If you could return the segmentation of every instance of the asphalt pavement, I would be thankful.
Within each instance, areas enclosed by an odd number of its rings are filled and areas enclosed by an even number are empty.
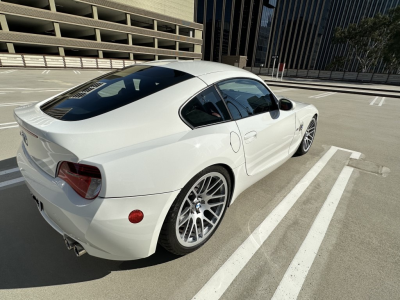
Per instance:
[[[315,142],[307,155],[293,158],[241,194],[228,210],[217,232],[201,249],[183,257],[174,256],[159,246],[155,255],[145,259],[124,262],[103,260],[85,255],[79,258],[66,249],[61,236],[49,226],[39,213],[16,167],[15,153],[20,142],[19,130],[13,122],[13,109],[19,105],[42,100],[82,82],[101,75],[100,71],[66,70],[16,70],[9,73],[0,68],[0,221],[0,299],[256,299],[400,299],[400,225],[400,194],[398,186],[400,181],[400,99],[385,97],[271,86],[276,94],[292,99],[314,104],[320,112]]]

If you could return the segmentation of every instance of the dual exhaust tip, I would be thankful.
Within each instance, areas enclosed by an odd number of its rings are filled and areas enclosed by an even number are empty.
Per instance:
[[[78,243],[70,238],[66,236],[64,236],[64,241],[66,246],[68,250],[72,250],[73,249],[76,256],[79,257],[87,253],[87,251]]]

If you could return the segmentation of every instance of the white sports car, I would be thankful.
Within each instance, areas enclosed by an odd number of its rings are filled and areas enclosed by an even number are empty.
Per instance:
[[[235,67],[211,62],[174,60],[151,62],[133,66],[104,75],[37,104],[15,109],[15,119],[20,125],[22,140],[17,156],[18,165],[42,215],[49,224],[63,236],[68,249],[73,249],[78,257],[86,253],[97,257],[116,260],[129,260],[147,257],[154,253],[158,243],[175,254],[184,255],[201,247],[212,235],[220,224],[226,210],[244,190],[271,172],[295,154],[301,155],[309,151],[315,135],[318,113],[314,106],[276,97],[258,76]]]

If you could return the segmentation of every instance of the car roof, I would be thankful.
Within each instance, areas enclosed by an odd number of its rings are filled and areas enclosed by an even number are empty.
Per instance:
[[[153,61],[144,63],[140,63],[144,65],[148,65],[164,67],[181,71],[192,75],[197,77],[206,74],[210,73],[230,71],[243,72],[243,75],[248,75],[249,73],[248,71],[241,69],[237,67],[225,64],[213,62],[196,60],[157,60],[159,61]]]

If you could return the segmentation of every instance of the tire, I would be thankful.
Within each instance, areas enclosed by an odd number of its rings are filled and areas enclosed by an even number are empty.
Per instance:
[[[177,255],[185,255],[198,249],[208,241],[217,229],[224,215],[231,196],[230,193],[231,182],[229,174],[227,170],[221,166],[216,165],[206,168],[191,179],[180,192],[171,207],[166,217],[160,233],[159,242],[166,250]]]
[[[314,116],[310,122],[305,133],[301,142],[294,156],[299,156],[303,155],[307,153],[311,147],[315,137],[317,125],[317,120],[315,116]]]

